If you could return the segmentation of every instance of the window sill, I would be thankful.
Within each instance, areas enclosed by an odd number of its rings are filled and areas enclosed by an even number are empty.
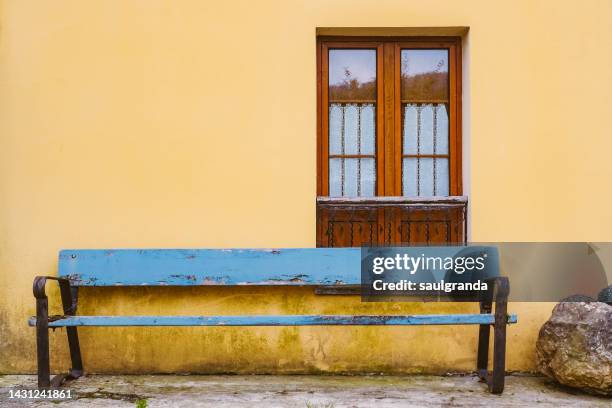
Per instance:
[[[401,204],[406,205],[439,204],[465,204],[468,200],[468,196],[455,196],[433,197],[414,197],[392,196],[362,197],[356,197],[352,198],[348,197],[327,197],[319,196],[317,199],[317,204]]]

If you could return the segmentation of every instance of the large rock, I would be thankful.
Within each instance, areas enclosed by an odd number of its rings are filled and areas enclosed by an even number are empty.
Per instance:
[[[563,302],[555,306],[551,317],[543,326],[540,331],[536,347],[537,368],[544,374],[567,386],[576,387],[588,392],[605,395],[612,395],[612,306],[601,302]]]

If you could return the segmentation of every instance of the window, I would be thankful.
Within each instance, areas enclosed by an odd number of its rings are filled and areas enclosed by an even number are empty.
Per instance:
[[[462,195],[461,165],[461,45],[459,37],[386,37],[382,38],[352,37],[319,37],[317,42],[318,90],[318,217],[318,243],[333,246],[334,227],[341,224],[352,230],[357,226],[365,236],[356,237],[355,232],[345,231],[351,244],[369,242],[398,243],[414,239],[407,236],[401,237],[401,229],[413,228],[416,220],[427,226],[427,234],[417,239],[428,241],[452,242],[465,240],[465,225],[455,235],[451,234],[454,225],[447,225],[448,234],[432,240],[431,227],[435,222],[465,223],[465,200],[458,197]],[[461,209],[462,216],[442,214],[445,205],[454,204]],[[380,215],[379,208],[388,214],[391,201],[406,216]],[[425,219],[415,220],[418,212]],[[410,224],[402,226],[402,219]]]
[[[413,40],[404,38],[399,40],[369,41],[357,41],[319,40],[319,196],[344,197],[400,196],[414,197],[461,196],[460,76],[460,42],[456,39],[423,39]]]

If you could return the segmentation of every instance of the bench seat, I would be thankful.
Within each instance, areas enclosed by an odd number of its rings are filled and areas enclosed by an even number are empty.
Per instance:
[[[47,327],[102,326],[114,327],[127,326],[336,326],[371,326],[387,325],[400,326],[423,325],[478,325],[495,323],[495,314],[445,314],[443,315],[388,315],[384,316],[366,315],[258,315],[232,316],[83,316],[61,317],[56,320],[51,317]],[[512,324],[517,322],[516,314],[510,314],[508,318],[507,324]],[[36,326],[36,318],[32,317],[29,321],[30,326]]]

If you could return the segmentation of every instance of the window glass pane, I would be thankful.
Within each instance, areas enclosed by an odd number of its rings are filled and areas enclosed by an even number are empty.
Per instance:
[[[344,117],[344,112],[343,107],[339,104],[330,104],[329,111],[329,154],[341,154],[342,148],[342,136]]]
[[[372,159],[360,159],[360,177],[361,181],[360,196],[367,197],[371,197],[375,195],[376,176],[375,161],[372,157]]]
[[[448,154],[448,141],[449,135],[448,116],[445,104],[405,104],[403,108],[403,154],[407,155],[426,154]]]
[[[424,49],[403,49],[401,52],[401,98],[405,101],[413,101],[417,102],[424,101],[432,102],[437,101],[446,101],[448,98],[448,49],[442,49],[428,50]]]
[[[361,104],[361,127],[360,125],[361,133],[361,147],[360,145],[361,154],[366,154],[375,155],[375,114],[376,110],[374,104]]]
[[[417,191],[418,184],[417,173],[417,158],[403,158],[403,175],[402,179],[403,187],[403,195],[405,196],[414,197],[419,195]]]
[[[430,197],[434,195],[433,190],[433,181],[434,177],[433,166],[433,158],[417,158],[417,170],[419,181],[419,196]]]
[[[342,170],[344,159],[333,158],[329,160],[329,195],[332,197],[339,197],[343,195],[342,192],[343,187],[342,184]]]
[[[342,196],[349,197],[370,197],[375,195],[375,185],[376,179],[375,158],[332,158],[329,162],[329,195],[333,197],[338,197]]]
[[[420,131],[418,135],[418,139],[417,144],[418,154],[433,154],[433,142],[434,128],[433,124],[434,110],[432,104],[420,105]]]
[[[403,131],[403,154],[417,154],[417,118],[418,112],[420,108],[415,104],[404,104]]]
[[[447,110],[445,104],[437,104],[435,114],[436,124],[435,128],[436,132],[434,151],[435,154],[448,154],[449,152],[448,148],[449,142],[449,122]]]
[[[360,154],[371,155],[375,155],[375,109],[374,104],[370,103],[362,104],[347,104],[331,103],[329,109],[329,153],[333,155]]]
[[[435,168],[434,175],[435,173],[435,196],[449,196],[449,164],[447,158],[436,158],[434,162]]]
[[[359,107],[355,104],[347,104],[345,107],[345,112],[344,116],[345,120],[344,128],[345,142],[345,149],[343,154],[358,154],[358,136],[360,123],[360,117],[357,116],[361,113]]]
[[[449,192],[449,163],[447,158],[411,158],[403,158],[403,175],[402,179],[403,185],[403,195],[413,197],[418,196],[422,197],[441,196],[448,196]]]
[[[329,51],[329,64],[328,68],[329,84],[329,99],[331,102],[336,101],[347,101],[363,100],[374,101],[376,98],[376,50],[370,49],[333,49]]]
[[[344,196],[351,197],[357,197],[358,184],[357,176],[358,178],[358,159],[344,159],[345,163],[344,192]]]

